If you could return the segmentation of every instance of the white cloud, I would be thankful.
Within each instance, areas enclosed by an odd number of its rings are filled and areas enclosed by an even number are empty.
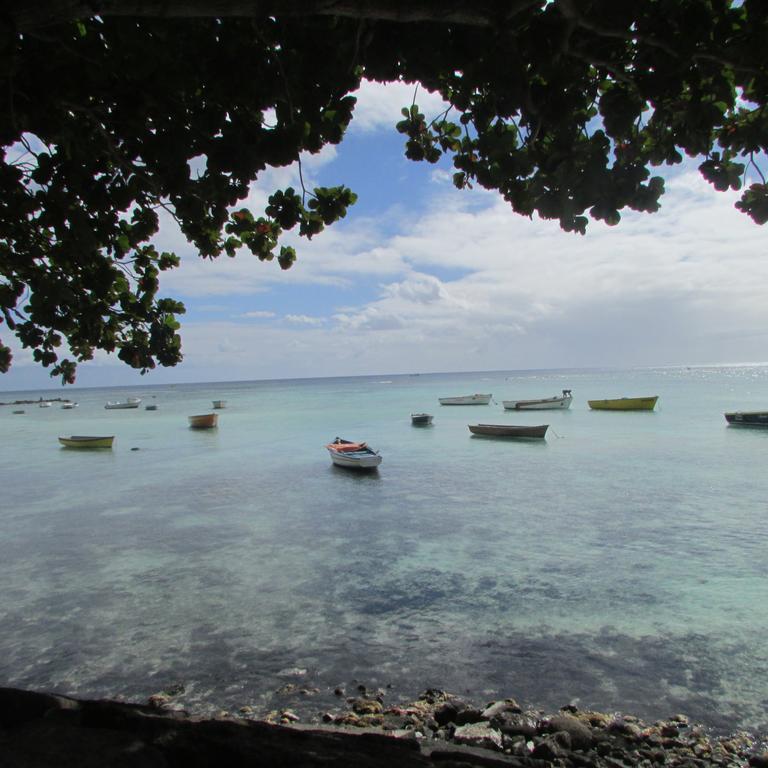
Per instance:
[[[290,323],[296,325],[318,326],[327,322],[326,318],[303,315],[287,314],[285,316],[285,320]]]
[[[244,318],[254,319],[271,318],[276,316],[274,312],[262,310],[257,310],[253,311],[249,311],[241,314],[240,316]]]
[[[358,98],[349,131],[370,132],[381,130],[395,131],[395,126],[403,117],[400,110],[404,107],[409,107],[415,101],[426,118],[430,120],[444,112],[448,106],[438,94],[427,91],[423,87],[401,82],[384,84],[365,80],[358,91],[353,94]]]

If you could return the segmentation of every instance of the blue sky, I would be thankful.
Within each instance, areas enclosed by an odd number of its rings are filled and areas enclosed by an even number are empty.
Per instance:
[[[732,207],[739,193],[717,193],[697,174],[695,161],[666,174],[667,188],[659,214],[625,212],[618,228],[591,221],[586,237],[560,232],[557,223],[519,217],[495,192],[455,190],[449,164],[414,163],[405,159],[403,137],[395,131],[400,108],[413,100],[413,86],[364,84],[354,119],[343,143],[302,161],[306,186],[347,184],[360,196],[346,218],[308,243],[289,234],[284,243],[296,246],[299,261],[286,273],[275,263],[262,263],[246,252],[212,262],[202,262],[167,219],[157,239],[158,247],[180,253],[181,268],[163,275],[160,294],[184,300],[188,310],[181,323],[185,361],[174,369],[157,369],[143,377],[104,353],[79,367],[79,386],[422,372],[606,366],[690,365],[765,360],[768,320],[764,291],[768,276],[768,232]],[[0,390],[15,390],[59,386],[11,339],[15,360],[10,373],[0,377]],[[272,189],[299,184],[296,166],[266,171],[253,186],[247,203],[259,211]],[[429,118],[440,112],[440,100],[422,90],[416,100]]]

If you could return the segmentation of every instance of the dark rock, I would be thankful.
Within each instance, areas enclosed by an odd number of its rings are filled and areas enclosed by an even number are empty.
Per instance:
[[[538,731],[537,722],[524,714],[519,714],[508,712],[504,712],[495,722],[497,728],[503,733],[510,736],[520,735],[527,739],[531,739],[537,735]]]
[[[458,712],[454,721],[458,726],[483,722],[483,714],[481,710],[473,707],[468,707]]]
[[[502,750],[502,736],[500,732],[492,727],[486,722],[477,722],[457,727],[452,738],[456,743],[489,749]]]
[[[566,732],[570,737],[573,749],[583,750],[587,750],[591,748],[593,744],[593,736],[590,728],[572,716],[563,714],[554,717],[544,722],[542,727],[549,732]]]
[[[603,758],[603,764],[609,768],[630,768],[630,764],[622,759],[615,757],[611,756],[607,756]]]
[[[161,750],[132,734],[110,729],[86,728],[70,728],[57,723],[39,721],[25,727],[0,744],[0,764],[5,768],[102,768],[168,768],[168,764]]]
[[[482,718],[491,721],[506,712],[509,712],[517,714],[521,713],[522,711],[517,702],[513,699],[506,699],[506,700],[495,702],[487,706],[482,712]]]
[[[550,737],[543,740],[536,744],[532,752],[532,757],[549,762],[553,762],[567,755],[568,750],[563,748],[559,742],[555,739]]]
[[[629,721],[624,718],[619,718],[612,721],[608,724],[608,731],[611,733],[620,734],[633,740],[640,737],[642,730],[635,722]]]
[[[757,754],[750,756],[748,761],[751,768],[768,768],[768,751],[761,754]]]
[[[608,741],[602,741],[597,743],[595,749],[598,755],[602,757],[609,756],[612,752],[614,748],[612,744]]]
[[[419,699],[433,705],[452,699],[453,697],[446,692],[440,689],[428,689],[420,695]]]
[[[377,700],[373,699],[357,698],[352,703],[352,708],[355,713],[363,715],[377,715],[382,714],[383,710],[382,704]]]
[[[456,722],[456,718],[459,712],[467,708],[467,704],[458,699],[446,701],[438,706],[433,712],[433,716],[436,722],[440,725],[446,725],[451,722]]]
[[[595,760],[590,755],[573,752],[567,757],[570,763],[577,768],[594,768],[597,764]],[[594,755],[594,752],[589,754]]]

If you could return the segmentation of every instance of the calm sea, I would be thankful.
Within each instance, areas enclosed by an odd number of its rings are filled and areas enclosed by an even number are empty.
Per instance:
[[[77,409],[0,406],[0,683],[82,696],[143,698],[181,682],[183,706],[204,713],[250,705],[260,713],[288,705],[309,718],[333,705],[336,685],[382,687],[391,702],[437,686],[480,702],[505,695],[550,710],[572,702],[583,708],[630,712],[650,720],[681,712],[718,730],[766,730],[768,693],[768,432],[727,427],[724,410],[768,409],[768,366],[607,371],[562,371],[419,375],[0,393],[0,401],[66,395],[80,402]],[[361,476],[332,466],[323,445],[337,436],[367,441],[385,457],[378,472]],[[468,422],[551,424],[546,441],[525,443],[470,437]],[[565,387],[574,390],[571,411],[512,414],[502,410],[501,399],[553,396]],[[655,413],[590,412],[586,399],[656,394],[660,397]],[[114,450],[92,453],[61,449],[56,437],[70,434],[115,434]],[[228,400],[217,431],[190,431],[186,416],[210,411],[213,398]],[[495,402],[487,406],[440,407],[437,398],[491,391]],[[106,400],[141,396],[139,410],[105,411]],[[412,428],[409,415],[417,410],[435,413],[432,428]]]

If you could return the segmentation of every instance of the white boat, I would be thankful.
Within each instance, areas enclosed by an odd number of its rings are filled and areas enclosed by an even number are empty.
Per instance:
[[[224,400],[213,400],[212,403],[214,409],[222,409],[226,408],[226,401]]]
[[[105,409],[129,409],[138,408],[138,407],[142,399],[131,397],[124,401],[108,401],[105,405]]]
[[[77,402],[66,402],[61,405],[62,410],[63,409],[73,409],[79,406]]]
[[[489,404],[492,396],[491,394],[475,394],[463,396],[438,398],[441,405],[472,405]]]
[[[374,469],[380,465],[382,461],[381,455],[372,449],[364,442],[357,443],[336,437],[332,443],[325,446],[329,453],[333,464],[342,467],[356,469]]]
[[[508,410],[540,410],[563,409],[568,409],[572,401],[571,390],[564,389],[561,396],[557,396],[549,398],[539,399],[502,401],[504,408]]]
[[[47,408],[51,407],[51,403],[47,401],[43,401],[39,402],[39,407],[42,408]]]

